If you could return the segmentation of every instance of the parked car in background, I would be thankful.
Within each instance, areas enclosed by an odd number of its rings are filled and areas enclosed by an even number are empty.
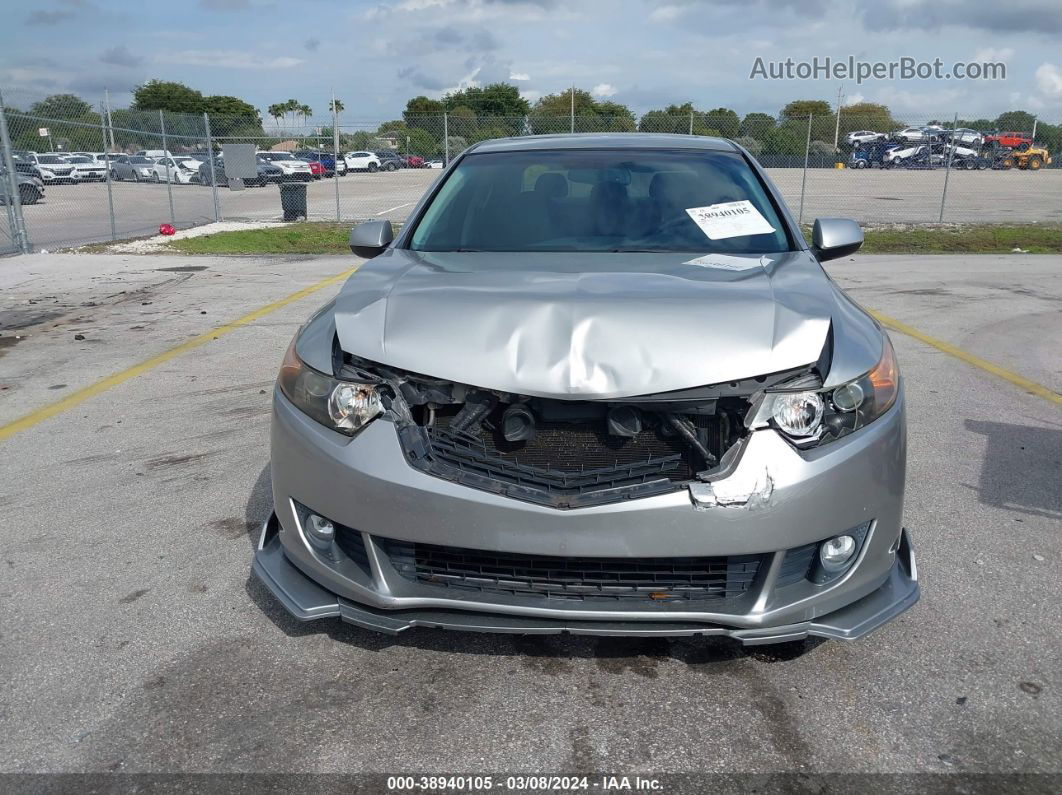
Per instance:
[[[886,140],[880,140],[863,143],[856,146],[849,157],[850,167],[855,168],[864,168],[881,167],[885,160],[885,156],[890,150],[901,148],[902,145]]]
[[[129,155],[121,155],[111,162],[111,175],[113,180],[123,181],[128,180],[136,182],[153,180],[154,176],[154,169],[155,161],[145,156]]]
[[[175,184],[188,184],[193,182],[193,175],[198,182],[198,170],[176,158],[163,157],[155,160],[152,167],[152,181],[157,182],[164,182],[169,181]],[[189,158],[187,162],[195,162]]]
[[[425,167],[425,158],[417,155],[408,155],[405,159],[408,168],[421,168]]]
[[[910,142],[922,142],[928,138],[926,131],[920,127],[906,127],[906,128],[893,132],[891,136],[894,140]]]
[[[257,153],[258,157],[268,161],[281,170],[280,181],[303,181],[308,182],[314,179],[309,163],[297,158],[290,152],[283,152],[266,151]]]
[[[1028,148],[1033,144],[1033,140],[1031,136],[1022,132],[1001,132],[997,131],[983,135],[984,144],[997,148],[1004,147],[1017,149],[1022,148]]]
[[[384,150],[373,153],[378,158],[381,170],[394,171],[403,168],[407,168],[408,166],[404,157],[394,150]]]
[[[74,165],[63,156],[52,154],[45,154],[41,155],[31,154],[30,158],[38,168],[44,183],[72,183],[79,179],[74,173]]]
[[[961,144],[966,144],[975,147],[980,147],[984,142],[984,136],[978,131],[967,128],[956,128],[958,129],[945,131],[945,140],[952,141]]]
[[[159,149],[155,149],[151,150],[140,150],[135,153],[136,156],[149,158],[154,160],[155,159],[163,157],[169,157],[173,155],[169,150]]]
[[[440,159],[433,159],[435,160],[428,161],[425,165],[426,168],[435,169],[443,169],[444,167],[443,161]]]
[[[328,152],[308,150],[299,150],[294,153],[296,157],[309,163],[318,162],[323,167],[325,176],[332,176],[335,172],[338,164],[338,173],[341,175],[345,174],[347,170],[346,164],[342,156],[337,160],[333,154]]]
[[[16,169],[16,181],[19,200],[22,205],[32,205],[37,203],[44,197],[44,182],[38,178],[22,172]],[[9,182],[6,170],[0,167],[0,205],[7,205],[10,194]]]
[[[366,151],[357,151],[347,153],[344,158],[348,171],[366,171],[373,172],[378,171],[381,167],[381,161],[374,153]]]
[[[74,166],[74,179],[79,182],[96,181],[106,181],[106,175],[107,167],[104,162],[95,160],[93,157],[82,155],[71,155],[66,158],[67,162]]]
[[[310,160],[312,161],[307,161],[314,179],[320,180],[327,174],[323,164],[316,160]]]
[[[257,178],[244,180],[245,185],[255,187],[263,187],[271,183],[281,183],[284,173],[282,169],[265,158],[257,157],[256,161],[258,173]],[[213,159],[214,175],[215,184],[224,187],[228,187],[228,179],[225,173],[223,156],[219,155]],[[211,185],[210,162],[202,162],[198,169],[198,183],[204,185]]]
[[[14,153],[12,159],[16,171],[39,180],[43,183],[43,178],[39,169],[35,163]]]
[[[848,144],[853,146],[874,141],[884,140],[888,137],[886,134],[868,130],[852,131],[845,136],[845,140]]]

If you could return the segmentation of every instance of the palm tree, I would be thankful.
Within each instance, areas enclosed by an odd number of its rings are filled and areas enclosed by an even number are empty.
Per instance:
[[[333,99],[330,103],[330,109],[333,114],[337,115],[345,109],[342,101],[338,99]]]
[[[268,107],[267,112],[275,120],[279,131],[280,121],[286,114],[287,110],[285,103],[274,103]]]

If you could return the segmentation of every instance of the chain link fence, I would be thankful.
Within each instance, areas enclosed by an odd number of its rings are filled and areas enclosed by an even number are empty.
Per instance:
[[[61,248],[155,234],[164,222],[181,229],[218,221],[276,221],[284,217],[278,183],[306,180],[308,221],[403,220],[446,163],[473,144],[492,138],[577,133],[659,133],[721,136],[735,140],[763,165],[796,216],[805,224],[820,216],[851,216],[864,224],[1062,222],[1062,142],[1036,135],[1035,130],[994,132],[963,128],[955,113],[904,120],[848,114],[790,117],[753,113],[741,119],[730,110],[676,115],[653,111],[640,116],[488,116],[459,111],[390,121],[337,114],[325,119],[245,117],[92,107],[72,96],[61,102],[20,103],[8,95],[1,114],[0,253]],[[261,154],[258,180],[248,180],[244,189],[231,189],[219,156],[227,143],[252,143]],[[291,170],[290,162],[310,161],[313,172]]]

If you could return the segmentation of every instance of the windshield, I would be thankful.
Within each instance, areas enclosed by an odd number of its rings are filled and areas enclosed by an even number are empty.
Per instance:
[[[93,162],[90,158],[83,156],[74,156],[67,158],[67,162],[74,163],[89,163]]]
[[[57,156],[42,156],[38,158],[39,163],[54,164],[65,164],[68,162],[66,160]]]
[[[297,159],[290,153],[282,152],[271,152],[263,156],[272,161],[285,160],[293,160]]]
[[[148,158],[144,157],[134,157],[129,158],[129,162],[135,164],[151,164],[154,162]]]
[[[579,251],[583,252],[668,251],[757,254],[790,250],[785,229],[761,182],[738,153],[702,150],[672,151],[619,149],[607,150],[568,150],[503,152],[468,155],[458,164],[429,205],[412,235],[410,248],[423,251]]]

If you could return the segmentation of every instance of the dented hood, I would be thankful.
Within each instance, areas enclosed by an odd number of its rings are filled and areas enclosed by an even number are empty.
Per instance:
[[[335,328],[342,349],[352,354],[413,372],[500,391],[552,398],[617,398],[670,391],[778,372],[817,361],[827,336],[838,292],[808,252],[747,256],[640,253],[430,253],[391,249],[365,264],[346,284],[334,303]]]

